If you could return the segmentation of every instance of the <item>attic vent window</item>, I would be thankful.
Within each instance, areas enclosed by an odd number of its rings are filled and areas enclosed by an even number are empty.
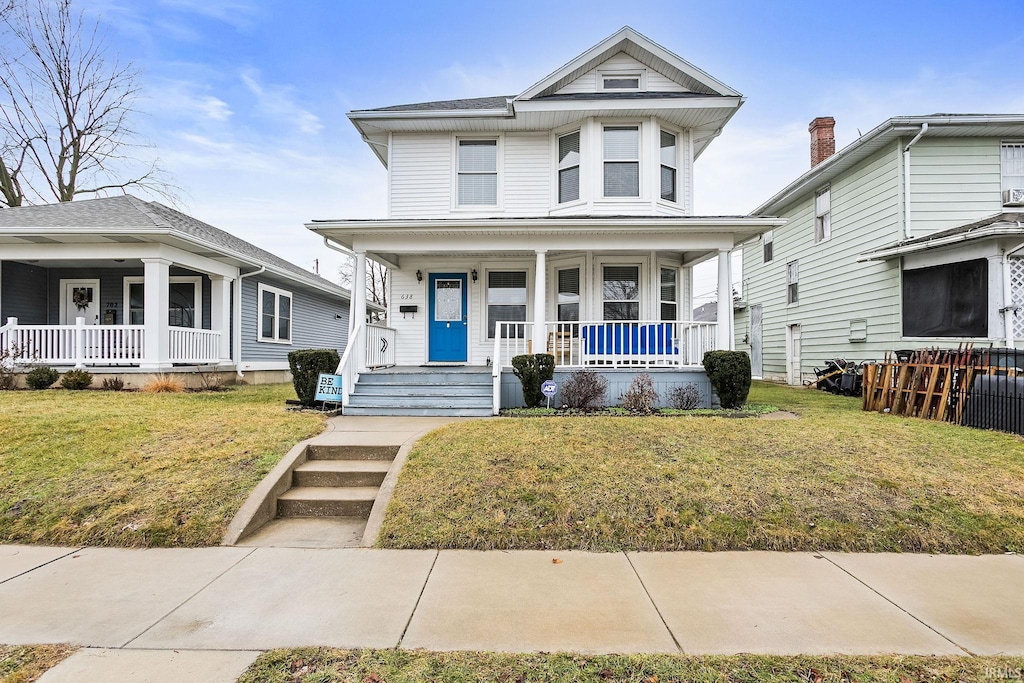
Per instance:
[[[636,91],[641,89],[641,74],[604,74],[602,77],[602,84],[603,90],[610,91]]]

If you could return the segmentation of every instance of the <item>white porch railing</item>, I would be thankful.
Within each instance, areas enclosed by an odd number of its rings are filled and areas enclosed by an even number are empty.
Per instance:
[[[342,376],[342,406],[348,406],[361,370],[359,361],[360,355],[365,352],[364,342],[365,341],[367,324],[357,320],[355,328],[351,333],[335,374]]]
[[[169,342],[168,351],[169,361],[173,363],[190,363],[203,364],[218,363],[220,359],[220,344],[221,332],[215,331],[189,328],[171,327],[169,331]]]
[[[365,367],[370,368],[390,367],[396,364],[396,332],[393,328],[369,323],[366,327],[366,350]]]
[[[536,351],[532,348],[533,322],[500,322],[496,324],[494,355],[494,366],[509,367],[513,356],[526,353],[551,353],[555,358],[556,367],[669,367],[701,364],[705,352],[716,349],[717,323],[686,321],[581,321],[577,322],[546,322],[544,331],[545,347]]]
[[[0,328],[0,349],[14,349],[23,354],[24,362],[52,365],[73,365],[77,367],[104,365],[138,365],[145,360],[145,327],[141,325],[85,325],[82,318],[77,325],[22,325],[14,318],[9,318],[6,324]],[[167,362],[176,363],[201,364],[220,362],[220,344],[221,332],[188,328],[169,328],[169,352]]]

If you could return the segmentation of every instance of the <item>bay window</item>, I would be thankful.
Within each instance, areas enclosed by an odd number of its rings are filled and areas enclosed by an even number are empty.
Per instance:
[[[640,135],[638,126],[606,126],[603,131],[603,184],[605,197],[639,197],[639,145]]]
[[[666,201],[677,202],[676,184],[677,170],[676,135],[662,130],[660,136],[660,148],[661,164],[660,168],[661,198]]]
[[[558,137],[558,203],[564,203],[578,200],[580,196],[580,131],[574,132]]]
[[[660,316],[662,321],[673,321],[677,320],[678,310],[678,295],[677,272],[676,268],[670,268],[662,267],[660,270]]]

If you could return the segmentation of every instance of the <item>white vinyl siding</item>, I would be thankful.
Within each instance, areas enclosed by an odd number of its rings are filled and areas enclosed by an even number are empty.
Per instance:
[[[917,237],[965,224],[1002,211],[1000,152],[1000,140],[996,138],[930,138],[926,135],[911,148],[911,214],[912,236]]]
[[[601,75],[612,72],[625,73],[637,73],[646,72],[646,91],[655,92],[685,92],[689,90],[623,52],[620,52],[590,71],[569,83],[557,91],[558,94],[587,93],[601,92],[600,84],[598,80]]]
[[[458,143],[457,158],[458,175],[457,186],[457,206],[496,206],[498,202],[498,164],[497,139],[477,140],[459,139]]]
[[[603,196],[607,198],[630,197],[640,197],[640,126],[605,126],[603,130]]]
[[[506,133],[503,138],[502,158],[504,163],[502,180],[503,194],[502,202],[505,216],[515,216],[545,215],[550,208],[551,176],[551,145],[548,133]]]
[[[447,133],[433,134],[397,134],[392,135],[391,157],[389,174],[390,184],[390,217],[397,218],[441,217],[450,213],[452,173],[451,135]]]

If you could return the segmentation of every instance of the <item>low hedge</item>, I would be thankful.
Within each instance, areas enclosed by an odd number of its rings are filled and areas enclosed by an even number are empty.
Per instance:
[[[734,409],[742,407],[748,396],[751,385],[751,369],[750,358],[745,352],[735,351],[710,351],[704,354],[703,364],[711,383],[719,397],[722,408]]]
[[[318,378],[321,373],[335,373],[340,362],[339,353],[333,349],[304,349],[290,352],[288,356],[289,365],[297,397],[303,405],[309,406],[314,405]]]

